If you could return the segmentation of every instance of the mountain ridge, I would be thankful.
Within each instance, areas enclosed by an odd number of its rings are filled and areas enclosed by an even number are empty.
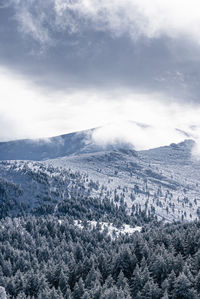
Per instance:
[[[107,150],[111,150],[116,148],[123,147],[126,149],[132,148],[132,144],[117,142],[111,144],[103,145],[96,144],[91,136],[96,128],[92,128],[94,129],[80,131],[61,135],[48,138],[32,139],[25,139],[9,141],[4,142],[0,142],[0,160],[28,160],[39,161],[73,155],[84,153],[89,153]]]
[[[103,145],[95,143],[95,142],[92,136],[93,134],[98,128],[92,128],[92,129],[74,132],[51,137],[47,138],[31,139],[23,139],[8,141],[0,142],[0,160],[28,160],[39,161],[58,158],[68,156],[94,152],[119,149],[124,150],[130,150],[134,149],[134,145],[127,142],[119,142],[121,141],[111,142]],[[179,145],[184,144],[190,144],[195,142],[190,139],[185,139],[185,141],[179,143]],[[170,146],[177,147],[173,142]],[[155,149],[149,149],[153,151]],[[166,147],[162,147],[163,149]]]

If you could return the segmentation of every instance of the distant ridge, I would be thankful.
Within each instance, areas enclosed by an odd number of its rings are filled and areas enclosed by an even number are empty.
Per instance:
[[[74,155],[86,153],[91,153],[106,150],[111,150],[117,148],[130,148],[130,144],[115,144],[103,146],[95,144],[92,139],[92,134],[95,129],[86,130],[62,135],[54,137],[37,139],[27,139],[10,141],[4,142],[0,142],[0,160],[28,160],[39,161]]]
[[[106,125],[105,128],[101,127],[94,128],[47,138],[31,139],[26,139],[3,142],[0,142],[0,160],[27,160],[40,161],[83,154],[95,153],[104,151],[124,149],[125,150],[129,149],[134,150],[134,145],[127,142],[120,141],[120,138],[116,138],[115,142],[100,144],[95,143],[93,135],[97,130],[102,128],[106,130]],[[189,156],[194,143],[195,142],[188,138],[184,141],[177,144],[173,143],[168,146],[164,146],[153,149],[142,151],[144,155],[146,151],[151,155],[156,157],[161,156],[159,157],[165,160],[173,156],[176,162],[180,155],[185,157]],[[148,125],[129,121],[129,123],[144,128],[148,127]],[[134,128],[133,126],[132,134],[134,134]]]
[[[43,160],[71,155],[72,154],[77,153],[84,149],[87,145],[88,139],[92,132],[92,130],[86,130],[84,131],[66,134],[54,137],[47,138],[41,139],[27,139],[12,141],[4,142],[0,142],[0,160]]]

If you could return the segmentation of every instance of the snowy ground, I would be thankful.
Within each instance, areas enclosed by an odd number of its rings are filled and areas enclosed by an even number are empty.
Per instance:
[[[99,225],[100,229],[101,232],[106,231],[108,235],[112,237],[113,238],[117,237],[121,234],[126,234],[130,235],[136,232],[140,232],[142,228],[143,227],[138,226],[134,227],[134,228],[127,224],[123,225],[124,226],[120,228],[116,228],[112,223],[102,222],[97,223],[96,221],[88,221],[88,227],[95,228]],[[84,227],[82,222],[77,220],[74,220],[74,225],[82,229]]]

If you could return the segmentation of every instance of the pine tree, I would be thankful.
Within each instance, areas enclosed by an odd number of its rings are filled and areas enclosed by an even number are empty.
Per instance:
[[[160,299],[161,295],[161,289],[159,289],[158,285],[153,282],[153,280],[148,280],[150,281],[147,281],[143,288],[141,293],[142,297],[142,298],[147,299]]]
[[[63,270],[62,269],[59,277],[59,284],[58,284],[61,290],[63,295],[66,293],[67,288],[69,288],[68,281],[68,276],[64,274]]]
[[[172,270],[169,276],[168,277],[167,281],[168,283],[168,289],[167,287],[169,297],[172,298],[172,296],[174,292],[176,277],[176,276],[173,270]]]
[[[82,278],[79,279],[79,280],[75,285],[73,293],[73,297],[74,299],[78,299],[82,297],[84,293],[84,286]]]
[[[173,297],[175,299],[191,299],[195,298],[195,293],[193,289],[191,287],[191,283],[185,275],[184,273],[181,273],[178,277],[175,282],[175,287]]]
[[[102,253],[101,253],[98,258],[98,267],[101,273],[103,281],[105,281],[105,280],[108,276],[110,273],[110,269],[108,268],[110,268],[107,260],[109,259]]]
[[[165,261],[163,257],[159,255],[158,255],[153,263],[152,267],[151,268],[152,271],[156,280],[159,284],[161,284],[163,280],[167,277],[167,266]]]
[[[194,278],[190,270],[190,268],[188,264],[186,263],[183,268],[183,272],[188,279],[193,285],[194,282]]]
[[[16,275],[15,273],[14,281],[16,293],[17,294],[23,291],[24,290],[23,277],[21,272],[19,271],[17,271]]]
[[[70,289],[71,288],[67,288],[67,289],[64,295],[64,298],[68,299],[72,299],[72,293]]]
[[[90,291],[89,294],[90,294],[90,298],[96,299],[100,299],[101,297],[101,292],[102,290],[100,282],[99,282],[97,278],[96,281],[94,283],[93,287]]]
[[[25,293],[28,295],[33,296],[37,296],[40,286],[40,281],[41,281],[37,273],[35,273],[32,271],[30,271],[30,274],[29,272],[25,279]]]
[[[142,274],[140,269],[138,265],[137,265],[135,269],[131,278],[131,293],[134,299],[134,296],[136,296],[138,292],[142,289],[143,285]]]
[[[102,277],[100,272],[97,268],[97,271],[94,267],[94,265],[92,265],[92,267],[86,278],[85,283],[86,288],[88,289],[92,289],[97,279],[99,282],[102,281]]]
[[[130,287],[129,286],[128,281],[125,277],[122,271],[121,271],[118,277],[116,285],[117,285],[118,289],[122,292],[123,292],[123,295],[127,297],[125,298],[131,297]]]
[[[123,271],[120,271],[119,275],[118,276],[116,286],[117,284],[118,289],[122,288],[123,290],[127,285],[127,280],[124,275]]]

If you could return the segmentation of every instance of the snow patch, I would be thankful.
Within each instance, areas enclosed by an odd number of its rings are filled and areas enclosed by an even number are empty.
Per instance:
[[[134,228],[127,224],[125,224],[121,227],[119,228],[115,227],[112,223],[103,222],[91,221],[87,221],[88,225],[92,228],[91,229],[95,228],[99,225],[100,230],[101,232],[106,231],[108,232],[106,233],[112,237],[117,237],[121,234],[126,234],[130,235],[136,232],[141,232],[142,228],[143,227],[138,226],[134,227]],[[74,225],[81,229],[85,228],[82,222],[83,221],[78,220],[74,220]]]

